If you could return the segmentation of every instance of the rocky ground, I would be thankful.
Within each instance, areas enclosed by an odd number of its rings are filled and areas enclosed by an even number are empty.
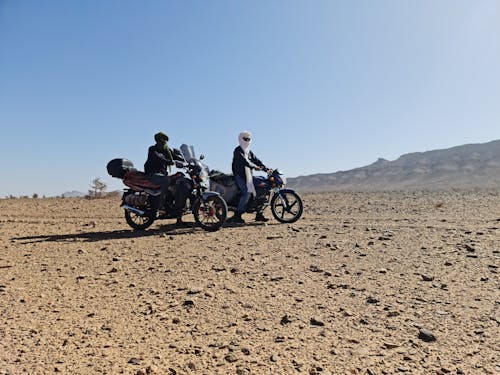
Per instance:
[[[118,199],[96,200],[74,199],[0,199],[0,374],[296,374],[500,374],[500,301],[498,268],[500,263],[500,191],[484,192],[396,193],[329,193],[304,195],[305,211],[303,218],[294,224],[256,224],[248,214],[246,227],[227,226],[212,234],[196,228],[176,228],[171,220],[156,223],[146,232],[132,232],[126,225]]]

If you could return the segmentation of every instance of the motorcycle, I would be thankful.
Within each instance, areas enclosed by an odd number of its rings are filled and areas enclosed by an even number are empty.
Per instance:
[[[126,159],[112,159],[107,166],[108,173],[114,177],[120,178],[128,188],[124,189],[121,206],[125,212],[125,219],[129,226],[136,230],[143,230],[152,225],[155,220],[178,218],[178,213],[174,211],[174,201],[175,191],[179,184],[185,184],[190,192],[185,206],[182,215],[193,213],[196,224],[207,231],[216,231],[221,228],[226,220],[228,211],[226,203],[219,193],[208,190],[208,167],[200,162],[204,157],[196,158],[193,147],[183,144],[180,150],[176,149],[172,150],[184,161],[175,160],[175,166],[186,171],[186,174],[180,171],[170,176],[170,181],[164,207],[165,214],[157,217],[155,208],[154,200],[159,199],[161,192],[160,186],[151,182],[144,172],[135,169],[132,162]]]
[[[257,196],[253,196],[247,204],[246,213],[262,212],[269,205],[274,218],[281,223],[292,223],[297,221],[303,213],[303,203],[301,197],[293,189],[285,189],[286,179],[278,169],[267,169],[267,177],[261,176],[254,176],[253,180]],[[211,171],[209,175],[210,179],[210,189],[218,193],[223,197],[227,204],[229,211],[236,211],[241,195],[234,176],[217,171]]]

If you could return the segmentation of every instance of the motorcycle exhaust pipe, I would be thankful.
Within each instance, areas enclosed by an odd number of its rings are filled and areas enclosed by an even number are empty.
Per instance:
[[[144,215],[145,213],[145,211],[140,210],[136,208],[125,204],[126,205],[122,205],[123,208],[128,211],[135,213],[139,215]]]

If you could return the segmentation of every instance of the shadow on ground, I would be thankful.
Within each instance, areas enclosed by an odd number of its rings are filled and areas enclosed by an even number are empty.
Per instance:
[[[123,239],[145,237],[162,235],[166,234],[174,236],[175,235],[180,235],[194,232],[196,230],[202,230],[193,226],[180,228],[175,224],[170,224],[168,225],[163,225],[158,228],[145,230],[120,230],[108,231],[86,232],[63,234],[55,234],[15,237],[11,238],[12,241],[18,241],[24,244],[42,242],[95,242],[107,240]]]
[[[100,241],[122,239],[146,237],[163,235],[167,234],[171,236],[181,235],[193,233],[196,231],[204,231],[194,223],[190,223],[185,227],[180,227],[174,223],[172,224],[162,225],[156,229],[138,230],[120,230],[108,231],[86,232],[63,234],[53,234],[17,237],[12,237],[11,241],[19,242],[25,244],[43,242],[96,242]],[[230,223],[226,223],[222,228],[241,228],[245,226],[262,226],[262,223],[248,223],[244,225]],[[275,222],[267,225],[277,225]]]

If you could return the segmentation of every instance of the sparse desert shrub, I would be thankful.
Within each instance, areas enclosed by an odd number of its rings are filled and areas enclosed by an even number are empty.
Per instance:
[[[98,177],[93,180],[91,186],[90,184],[91,189],[87,191],[89,192],[88,193],[85,197],[89,199],[94,199],[101,198],[105,196],[105,192],[107,188],[107,185],[101,181],[99,177]]]

